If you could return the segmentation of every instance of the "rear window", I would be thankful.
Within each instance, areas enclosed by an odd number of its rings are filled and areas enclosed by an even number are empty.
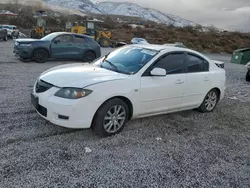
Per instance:
[[[11,29],[10,26],[3,26],[4,29]]]
[[[90,43],[97,43],[94,39],[90,37],[86,37],[86,40]]]

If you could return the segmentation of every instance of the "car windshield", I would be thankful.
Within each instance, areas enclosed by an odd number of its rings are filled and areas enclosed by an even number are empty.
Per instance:
[[[1,26],[5,29],[12,29],[12,27],[8,26]]]
[[[41,40],[46,41],[50,41],[54,39],[54,38],[58,36],[58,33],[51,33],[51,34],[44,36],[46,37],[41,38]]]
[[[155,50],[138,47],[122,47],[112,52],[104,57],[100,59],[95,61],[94,64],[103,68],[121,73],[126,74],[134,74],[136,73],[146,64],[159,52]]]

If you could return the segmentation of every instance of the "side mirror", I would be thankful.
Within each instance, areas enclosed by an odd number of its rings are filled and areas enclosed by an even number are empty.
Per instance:
[[[162,68],[156,68],[158,67],[154,68],[155,69],[151,70],[150,74],[153,76],[162,76],[162,77],[166,76],[166,70]]]
[[[54,40],[55,45],[56,44],[60,43],[60,40]]]

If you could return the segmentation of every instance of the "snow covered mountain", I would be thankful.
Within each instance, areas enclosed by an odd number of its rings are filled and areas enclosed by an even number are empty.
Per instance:
[[[165,13],[163,13],[159,11],[154,9],[144,8],[138,5],[133,3],[119,2],[109,2],[111,1],[103,2],[99,2],[99,3],[93,0],[43,0],[48,4],[55,5],[64,7],[76,9],[87,13],[91,13],[111,15],[117,15],[128,16],[139,17],[146,20],[150,20],[158,23],[171,24],[172,24],[179,27],[183,27],[189,25],[197,25],[191,21],[187,20],[183,18]]]
[[[89,13],[103,14],[103,12],[99,11],[96,5],[96,4],[89,0],[45,0],[43,1],[50,5],[54,5],[63,7],[67,8],[71,8],[79,10],[84,12]]]
[[[136,4],[132,3],[127,3],[107,2],[102,2],[97,4],[98,9],[104,13],[108,14],[119,15],[130,16],[134,16],[139,17],[146,20],[150,20],[159,23],[172,24],[176,26],[181,27],[189,25],[194,25],[196,24],[192,22],[180,17],[160,12],[160,11],[154,9],[144,8]]]

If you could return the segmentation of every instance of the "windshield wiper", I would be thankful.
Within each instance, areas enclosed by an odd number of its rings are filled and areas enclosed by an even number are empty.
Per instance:
[[[105,62],[106,62],[114,68],[117,73],[118,71],[118,70],[117,66],[113,64],[113,63],[108,60],[107,59],[107,58],[110,53],[109,52],[106,56],[105,54],[105,57],[102,62],[102,63]]]

